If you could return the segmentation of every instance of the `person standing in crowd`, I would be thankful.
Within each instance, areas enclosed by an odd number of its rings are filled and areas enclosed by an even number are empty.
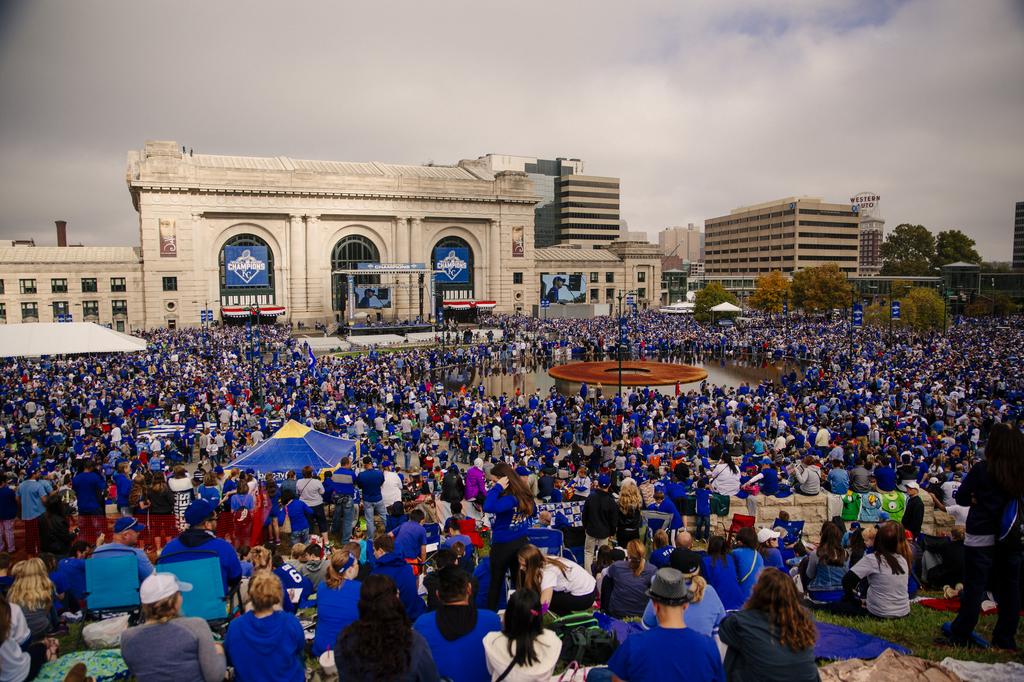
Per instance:
[[[906,491],[906,507],[902,517],[901,522],[906,530],[910,533],[913,538],[917,538],[921,533],[924,516],[924,504],[920,497],[920,485],[914,480],[905,480],[904,484]]]
[[[778,571],[763,571],[753,589],[750,598],[741,611],[735,611],[724,617],[719,628],[720,639],[728,647],[724,662],[726,675],[730,682],[812,682],[819,679],[814,652],[817,633],[813,618],[801,605],[793,580],[785,573]]]
[[[351,458],[345,455],[340,462],[338,468],[334,470],[329,481],[332,490],[334,503],[334,511],[331,526],[331,532],[339,538],[343,545],[351,539],[352,528],[355,521],[354,503],[356,475],[351,466]]]
[[[21,507],[21,518],[24,523],[24,528],[26,543],[26,551],[31,555],[40,552],[40,518],[45,512],[45,501],[54,491],[50,481],[40,477],[40,472],[38,468],[31,468],[27,478],[18,486],[17,497]]]
[[[986,591],[991,584],[998,607],[998,615],[991,642],[992,646],[1015,651],[1021,606],[1020,583],[1022,548],[1021,526],[1024,521],[1024,436],[1018,428],[1005,424],[997,424],[992,427],[985,449],[985,459],[972,467],[955,494],[957,505],[971,507],[967,517],[964,556],[964,588],[960,595],[960,608],[955,620],[942,626],[943,633],[952,643],[973,645],[984,644],[974,632]]]
[[[363,459],[363,470],[356,478],[356,486],[362,491],[363,507],[367,528],[367,535],[372,537],[375,533],[375,516],[380,515],[386,527],[387,517],[387,511],[384,503],[381,489],[384,483],[384,476],[382,472],[373,468],[373,459],[366,455]]]
[[[492,470],[491,474],[495,481],[484,502],[483,511],[494,516],[490,554],[490,583],[488,587],[487,603],[488,609],[495,610],[499,602],[507,575],[514,582],[514,573],[518,568],[517,553],[527,542],[527,532],[536,513],[535,501],[526,483],[509,464],[500,461]]]
[[[73,477],[72,486],[78,502],[79,521],[83,536],[86,541],[95,542],[99,535],[104,532],[105,519],[106,487],[103,477],[96,472],[96,463],[88,458],[84,463],[82,472]]]
[[[501,631],[488,633],[483,640],[487,666],[493,682],[544,682],[550,679],[553,671],[558,662],[562,645],[561,641],[555,632],[544,627],[544,617],[538,592],[525,588],[515,591],[509,599],[503,618]]]
[[[488,633],[500,631],[502,622],[495,612],[477,608],[473,603],[473,588],[469,575],[457,566],[452,565],[435,572],[437,589],[436,594],[439,603],[436,609],[420,616],[414,623],[414,630],[421,634],[427,642],[440,675],[445,678],[467,682],[487,682],[490,678],[485,655],[483,640]]]
[[[481,518],[480,513],[486,494],[486,478],[483,469],[484,463],[481,458],[477,458],[471,467],[466,471],[465,492],[465,500],[469,503],[465,507],[466,513],[473,518]]]
[[[48,498],[45,504],[46,511],[39,526],[39,541],[41,551],[50,553],[59,558],[63,558],[69,555],[71,546],[79,534],[78,528],[69,528],[68,508],[56,495]]]
[[[359,618],[347,627],[337,639],[335,662],[341,679],[362,682],[385,680],[396,682],[439,682],[440,678],[426,641],[421,634],[413,629],[395,585],[389,577],[381,575],[370,575],[363,584],[358,603]]]
[[[586,610],[592,607],[597,596],[596,581],[589,571],[573,561],[563,558],[545,555],[535,545],[527,544],[518,551],[520,578],[517,582],[518,588],[528,588],[540,594],[542,608],[560,616],[574,612]]]
[[[302,682],[306,679],[303,665],[305,638],[301,624],[294,614],[278,610],[283,598],[282,582],[270,571],[261,571],[250,579],[248,596],[253,608],[230,623],[224,642],[227,656],[235,672],[235,679],[239,682]]]
[[[226,671],[226,661],[223,646],[214,642],[212,633],[205,619],[181,616],[182,592],[192,591],[192,584],[180,581],[172,573],[154,573],[142,583],[139,593],[144,623],[126,630],[121,636],[121,654],[131,674],[140,682],[152,680],[200,680],[204,682],[222,682]]]
[[[631,540],[639,538],[643,519],[641,511],[643,501],[638,488],[632,481],[622,484],[620,489],[618,503],[618,514],[616,526],[616,541],[619,546],[626,546]]]
[[[315,523],[310,525],[312,529],[320,534],[324,545],[328,543],[327,533],[328,529],[324,507],[324,497],[325,489],[323,483],[315,475],[312,466],[305,466],[303,470],[303,479],[296,482],[296,488],[300,500],[307,505],[312,512]]]
[[[583,505],[582,516],[582,522],[585,533],[584,566],[586,570],[590,572],[597,549],[608,543],[609,539],[615,535],[618,523],[619,507],[609,492],[610,478],[607,474],[603,474],[598,477],[597,484]]]

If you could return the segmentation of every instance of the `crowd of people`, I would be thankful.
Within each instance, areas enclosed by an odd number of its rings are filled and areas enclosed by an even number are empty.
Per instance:
[[[766,318],[737,328],[711,329],[678,317],[643,312],[631,319],[623,353],[655,360],[717,362],[740,358],[784,367],[775,379],[729,387],[710,384],[618,391],[585,385],[570,395],[551,390],[488,395],[485,379],[566,360],[614,358],[621,335],[618,319],[546,320],[501,315],[486,321],[502,333],[500,342],[314,358],[281,327],[260,327],[260,354],[245,327],[153,331],[143,354],[5,360],[0,385],[0,439],[5,456],[0,502],[0,630],[2,679],[29,680],[58,650],[53,636],[85,612],[84,561],[119,551],[136,556],[144,623],[122,634],[122,656],[138,679],[222,679],[229,663],[239,680],[305,679],[305,656],[330,653],[343,679],[546,679],[563,655],[553,618],[595,607],[616,619],[641,617],[650,630],[628,637],[597,674],[637,681],[676,673],[697,679],[814,678],[814,624],[808,607],[867,617],[904,618],[919,584],[959,593],[960,613],[937,635],[954,644],[1016,649],[1021,561],[1019,521],[1005,519],[1024,492],[1024,380],[1017,371],[1024,327],[967,320],[947,334],[861,329],[852,337],[844,323],[794,317],[783,327]],[[733,537],[711,527],[712,507],[723,498],[798,495],[845,500],[870,492],[902,502],[867,522],[837,514],[815,538],[792,543],[774,527],[742,528]],[[330,472],[298,471],[278,477],[232,468],[230,462],[288,418],[358,442],[360,455]],[[205,620],[181,616],[182,595],[192,587],[152,568],[163,557],[199,548],[217,553],[225,595],[237,589],[245,610],[216,642]],[[578,533],[582,552],[574,559],[543,554],[529,539],[537,527]],[[949,538],[923,533],[923,499],[957,519]],[[990,644],[974,633],[982,601],[990,595],[1000,615]],[[578,524],[537,506],[566,501],[583,502]],[[442,527],[441,549],[427,561],[425,523]],[[480,561],[479,534],[486,528],[486,560]],[[305,632],[297,614],[315,613]]]

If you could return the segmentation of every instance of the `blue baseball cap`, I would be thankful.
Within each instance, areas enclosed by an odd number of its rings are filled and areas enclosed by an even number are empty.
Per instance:
[[[116,533],[120,533],[129,530],[133,530],[139,533],[145,532],[146,526],[131,516],[118,518],[113,527],[113,531]]]
[[[186,523],[190,526],[195,526],[204,522],[214,514],[214,506],[204,499],[199,499],[192,502],[186,510],[184,516]]]
[[[598,485],[603,488],[607,487],[611,484],[611,480],[609,474],[602,474],[598,476]]]

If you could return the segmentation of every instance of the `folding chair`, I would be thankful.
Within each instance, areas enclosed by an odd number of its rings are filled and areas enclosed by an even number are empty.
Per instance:
[[[471,539],[473,546],[479,549],[484,546],[484,541],[481,532],[477,530],[476,524],[476,520],[472,519],[460,519],[455,521],[460,533],[466,535]]]
[[[542,528],[530,528],[527,532],[527,537],[530,543],[535,546],[545,555],[569,558],[571,557],[566,557],[567,551],[564,546],[564,540],[562,532],[556,529]]]
[[[784,561],[787,561],[795,557],[795,551],[794,546],[801,540],[805,522],[801,520],[784,521],[780,519],[776,519],[773,523],[773,528],[781,533],[779,545],[780,552]]]
[[[643,536],[646,542],[648,532],[652,538],[654,533],[663,528],[668,532],[669,527],[674,516],[667,512],[663,512],[651,510],[641,510],[641,515],[647,527],[648,531]]]
[[[225,624],[233,614],[232,605],[238,594],[236,588],[225,594],[220,562],[217,553],[211,550],[184,550],[161,556],[158,560],[156,568],[157,572],[174,574],[180,581],[191,583],[194,589],[182,594],[183,599],[182,612],[185,616],[202,618],[213,626]]]
[[[426,552],[428,563],[432,557],[439,549],[441,542],[441,531],[440,524],[424,524],[423,527],[426,533],[426,540],[425,544]]]
[[[756,523],[756,517],[748,515],[738,514],[734,514],[730,527],[726,531],[727,541],[731,544],[736,534],[743,528],[753,528]]]
[[[141,607],[139,594],[138,561],[134,553],[119,554],[113,555],[101,556],[85,560],[86,602],[84,616],[88,619],[97,619],[126,613],[137,614]]]

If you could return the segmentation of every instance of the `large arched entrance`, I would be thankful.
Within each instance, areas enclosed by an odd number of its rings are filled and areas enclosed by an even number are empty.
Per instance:
[[[352,269],[356,269],[359,263],[380,263],[380,254],[375,244],[367,237],[360,235],[349,235],[338,241],[332,250],[331,257],[331,265],[332,271]],[[344,317],[349,296],[347,275],[338,273],[332,275],[332,306],[337,316]],[[365,286],[371,284],[380,284],[380,275],[356,275],[353,282],[357,286]]]
[[[444,270],[443,263],[453,251],[465,260],[465,272],[461,271],[457,279],[466,280],[461,282],[452,281],[441,272],[435,276],[435,296],[438,300],[436,307],[443,305],[443,301],[471,301],[475,299],[475,256],[473,248],[465,239],[455,236],[445,236],[437,242],[431,252],[431,265],[434,270]],[[446,307],[444,313],[447,318],[461,322],[466,322],[475,318],[475,309]]]
[[[228,239],[221,248],[218,255],[220,300],[221,306],[277,306],[275,290],[275,264],[273,251],[265,240],[253,234],[246,233],[234,236]],[[233,268],[232,282],[228,282],[228,271],[225,253],[230,247],[255,247],[248,250],[249,257],[256,261],[265,254],[265,273],[260,273],[258,268],[242,271]],[[241,254],[248,252],[243,248]]]

